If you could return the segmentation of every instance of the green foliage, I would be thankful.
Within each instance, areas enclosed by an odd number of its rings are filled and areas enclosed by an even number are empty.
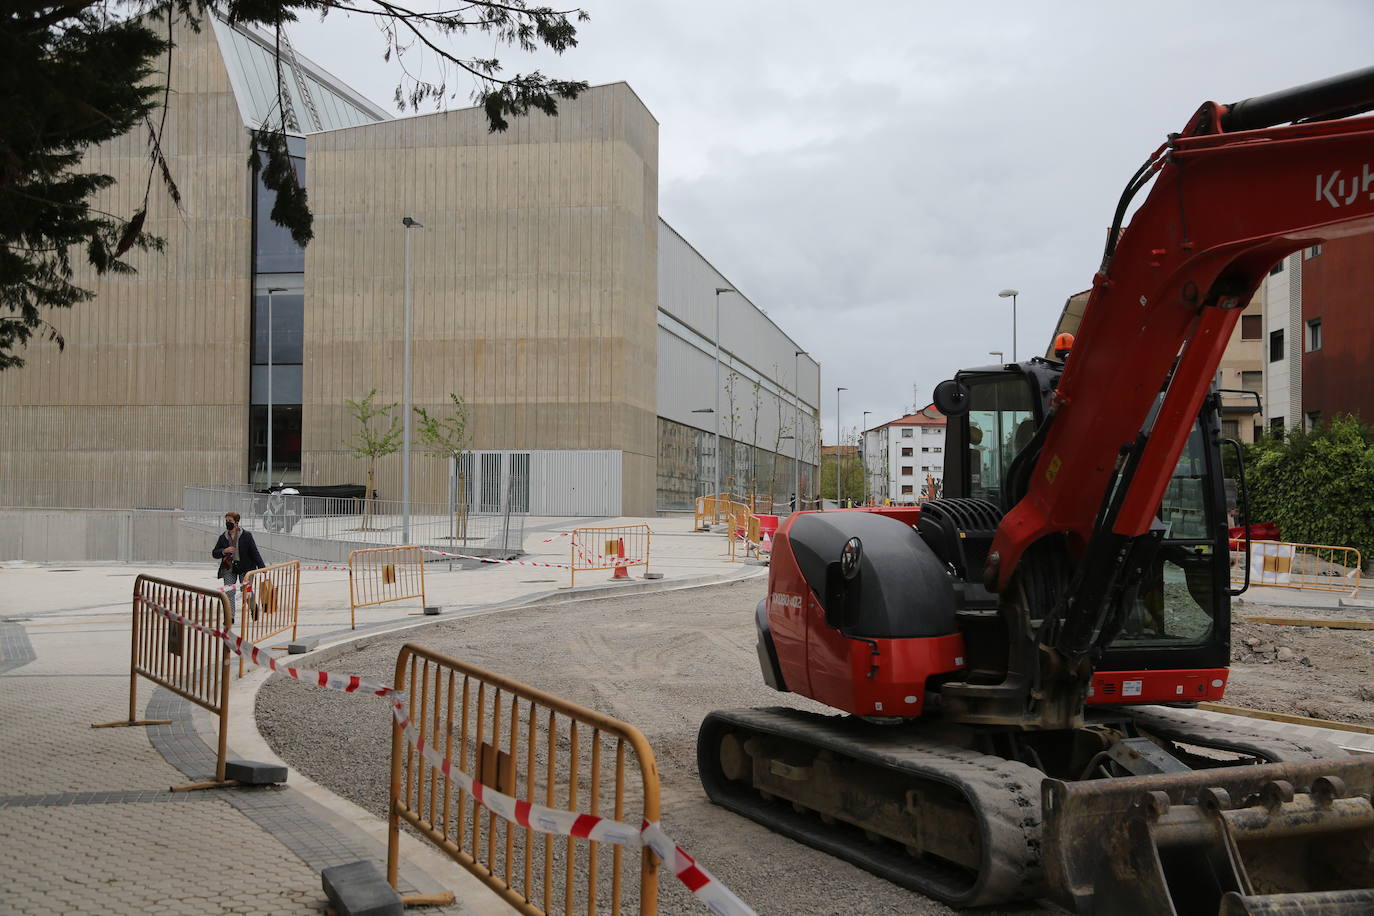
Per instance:
[[[417,436],[430,457],[459,458],[470,449],[469,408],[463,399],[454,392],[449,396],[453,406],[453,415],[442,417],[431,413],[424,407],[414,406],[413,411],[418,416]]]
[[[471,98],[486,113],[490,131],[506,131],[510,118],[535,110],[555,115],[559,99],[574,99],[588,87],[585,82],[552,79],[536,71],[504,78],[500,59],[461,55],[451,47],[456,39],[469,36],[486,47],[511,46],[526,52],[546,48],[558,54],[576,45],[576,23],[588,20],[586,12],[528,5],[527,0],[474,0],[446,10],[415,9],[391,0],[19,0],[0,3],[0,241],[0,370],[24,365],[17,354],[35,333],[64,345],[60,332],[42,313],[92,299],[92,292],[73,283],[73,259],[84,259],[97,274],[133,272],[122,258],[132,249],[161,250],[162,240],[142,231],[154,179],[179,207],[181,195],[161,147],[167,101],[178,87],[171,85],[173,22],[199,29],[207,15],[220,14],[230,22],[256,25],[281,38],[280,28],[305,12],[322,17],[335,10],[374,18],[382,35],[384,60],[395,58],[401,77],[396,89],[397,105],[414,109],[456,98],[448,82],[456,74],[473,86]],[[312,239],[312,215],[287,153],[285,107],[280,100],[272,116],[255,131],[252,163],[277,198],[271,217],[303,245]],[[80,169],[86,149],[145,127],[149,151],[147,178],[141,200],[131,214],[106,213],[91,206],[94,196],[114,183],[112,176]],[[277,70],[279,101],[284,94],[280,59]]]
[[[91,207],[92,196],[114,183],[113,177],[80,168],[85,149],[145,125],[154,138],[151,115],[159,103],[159,88],[149,84],[157,57],[168,49],[165,40],[139,21],[112,22],[86,4],[58,8],[21,0],[0,11],[0,86],[4,86],[0,138],[0,370],[24,365],[17,353],[36,332],[62,344],[61,333],[42,317],[43,310],[69,307],[93,295],[73,282],[73,261],[83,257],[98,274],[132,272],[122,257],[133,249],[160,248],[160,240],[143,232],[147,195],[139,209],[127,218]],[[149,141],[153,169],[163,162],[159,145]]]
[[[854,455],[846,454],[838,463],[842,472],[843,498],[847,501],[851,499],[857,504],[861,501],[864,491],[864,478],[862,462]],[[820,493],[823,498],[833,500],[837,498],[836,479],[837,463],[834,454],[826,454],[821,457],[820,484]]]
[[[402,433],[402,421],[391,416],[391,412],[398,406],[396,402],[388,404],[378,404],[375,399],[378,391],[375,387],[360,401],[346,400],[350,412],[359,425],[355,440],[347,445],[357,457],[373,460],[396,452],[400,449]],[[374,426],[374,420],[381,420],[381,426]]]
[[[1353,416],[1339,416],[1309,432],[1291,428],[1282,439],[1266,436],[1248,448],[1246,474],[1252,522],[1276,521],[1285,541],[1357,548],[1367,564],[1374,556],[1374,428],[1364,425]]]

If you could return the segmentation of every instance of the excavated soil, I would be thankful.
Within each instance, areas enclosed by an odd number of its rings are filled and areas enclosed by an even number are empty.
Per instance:
[[[1225,702],[1270,711],[1374,726],[1374,630],[1347,630],[1262,624],[1235,619],[1232,630],[1232,665]],[[1283,608],[1246,606],[1246,614],[1269,616],[1320,617],[1355,616],[1310,608]]]

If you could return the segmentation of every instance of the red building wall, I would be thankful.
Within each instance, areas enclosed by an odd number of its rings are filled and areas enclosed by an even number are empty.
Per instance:
[[[1305,416],[1317,411],[1324,420],[1341,413],[1357,414],[1367,423],[1374,423],[1374,236],[1366,236],[1333,240],[1324,244],[1320,254],[1304,261],[1302,276],[1303,340],[1290,343],[1293,347],[1302,347],[1302,399]],[[1306,352],[1307,321],[1320,317],[1322,344],[1320,350]]]

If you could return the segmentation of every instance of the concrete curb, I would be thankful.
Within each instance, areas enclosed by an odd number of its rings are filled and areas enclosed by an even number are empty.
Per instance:
[[[329,813],[339,831],[354,831],[385,848],[387,837],[387,822],[308,778],[276,754],[258,729],[256,717],[256,696],[271,674],[260,667],[233,683],[228,742],[239,753],[286,768],[289,786]],[[352,631],[346,637],[327,643],[307,654],[311,663],[320,665],[360,640],[399,633],[451,620],[539,606],[554,606],[621,595],[689,589],[748,580],[766,575],[767,568],[748,566],[722,573],[676,579],[634,580],[630,583],[592,587],[585,590],[556,589],[435,617],[422,618],[384,629]],[[465,869],[407,831],[400,832],[402,860],[444,888],[453,890],[463,911],[478,916],[504,916],[510,912],[508,905]]]

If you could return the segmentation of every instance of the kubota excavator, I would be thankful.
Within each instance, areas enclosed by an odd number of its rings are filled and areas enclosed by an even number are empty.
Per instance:
[[[1127,185],[1070,355],[962,371],[936,389],[935,404],[948,416],[943,497],[912,508],[797,513],[775,535],[767,598],[756,609],[759,659],[767,685],[828,704],[841,716],[777,708],[712,712],[700,727],[697,756],[703,785],[712,801],[930,896],[961,906],[1049,896],[1082,913],[1158,916],[1180,914],[1374,913],[1374,759],[1349,756],[1334,745],[1262,735],[1175,708],[1222,697],[1229,670],[1231,588],[1217,394],[1211,383],[1240,312],[1273,264],[1302,247],[1374,230],[1374,117],[1353,117],[1374,108],[1374,68],[1229,105],[1206,103],[1146,161]],[[1123,229],[1128,206],[1153,179],[1153,186]]]

